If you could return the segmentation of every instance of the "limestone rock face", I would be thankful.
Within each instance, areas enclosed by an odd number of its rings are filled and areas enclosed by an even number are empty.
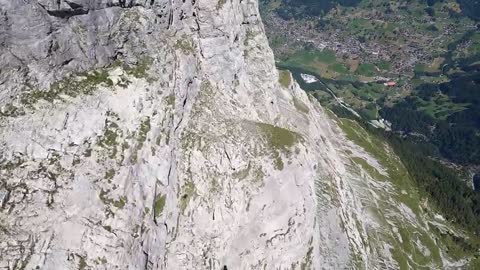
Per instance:
[[[0,227],[0,269],[334,269],[394,265],[387,244],[373,250],[367,230],[377,233],[389,226],[368,220],[364,200],[390,201],[355,186],[368,184],[370,190],[381,189],[386,185],[365,181],[363,170],[352,175],[346,153],[363,153],[346,140],[337,126],[314,99],[301,90],[288,73],[283,73],[281,81],[259,17],[257,2],[253,0],[191,0],[181,1],[151,0],[0,0]],[[366,158],[374,166],[376,161]]]
[[[322,145],[320,140],[321,108],[311,104],[306,95],[293,84],[288,87],[280,86],[272,54],[265,37],[255,1],[27,1],[1,1],[2,110],[0,137],[1,147],[0,199],[1,203],[0,266],[12,269],[115,269],[221,269],[284,268],[310,266],[314,263],[317,237],[315,182]],[[302,104],[300,111],[294,104]]]

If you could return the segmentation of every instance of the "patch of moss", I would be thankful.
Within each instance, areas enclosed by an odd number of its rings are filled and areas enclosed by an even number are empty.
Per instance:
[[[312,256],[313,248],[311,245],[308,250],[306,255],[304,256],[304,260],[301,264],[300,270],[306,270],[311,269],[312,265]]]
[[[194,183],[191,181],[187,181],[184,185],[181,190],[180,203],[180,208],[182,212],[183,213],[188,205],[188,204],[193,196],[195,195],[196,189]]]
[[[0,112],[0,117],[15,117],[20,116],[25,114],[24,110],[11,104],[8,104],[4,106]]]
[[[187,36],[183,36],[182,38],[177,40],[174,46],[176,49],[181,50],[184,54],[188,55],[189,54],[194,54],[195,50],[193,42]]]
[[[479,250],[480,243],[475,239],[471,238],[465,238],[464,236],[458,235],[448,230],[444,230],[437,227],[433,224],[430,224],[432,228],[436,235],[439,235],[439,242],[443,245],[447,251],[448,249],[448,254],[452,259],[457,260],[461,260],[469,255],[474,254]],[[471,269],[477,269],[476,267]]]
[[[118,136],[115,130],[116,128],[117,130],[118,126],[116,123],[112,122],[108,122],[106,125],[106,130],[105,128],[104,136],[99,140],[99,144],[104,147],[112,146],[116,145],[116,141]]]
[[[112,205],[116,207],[116,208],[123,209],[127,202],[127,198],[124,196],[122,196],[118,199],[120,200],[114,200],[108,197],[109,190],[105,190],[103,188],[100,192],[99,197],[102,202],[106,205]]]
[[[291,82],[291,76],[289,71],[287,70],[279,70],[279,81],[280,85],[286,88],[288,88],[290,86]]]
[[[480,257],[474,257],[476,258],[472,258],[469,263],[469,268],[467,269],[480,269]]]
[[[278,170],[283,170],[284,166],[284,163],[281,156],[282,153],[288,156],[290,155],[292,146],[302,137],[299,134],[286,129],[275,126],[269,124],[261,123],[256,123],[261,132],[267,140],[267,144],[271,153],[273,160],[274,168]]]
[[[116,208],[123,209],[127,202],[127,198],[125,196],[121,196],[118,201],[113,201],[113,204]]]
[[[150,67],[153,63],[153,58],[149,57],[145,57],[138,60],[136,64],[131,66],[129,65],[124,65],[123,67],[127,74],[134,76],[136,78],[147,78],[147,72],[150,68]]]
[[[279,170],[283,170],[284,166],[283,160],[279,152],[277,151],[276,150],[273,154],[274,166],[275,169]]]
[[[108,169],[110,170],[106,171],[104,178],[109,181],[111,181],[113,178],[115,174],[115,170],[113,169]]]
[[[101,257],[97,257],[94,262],[98,265],[99,264],[106,264],[108,262],[106,258],[105,257],[99,258]]]
[[[254,32],[252,30],[248,29],[246,30],[246,34],[244,42],[244,46],[248,46],[249,45],[249,41],[253,39],[255,36]]]
[[[121,75],[118,80],[117,85],[123,88],[127,88],[131,83],[131,82],[125,75]]]
[[[175,95],[173,94],[171,94],[166,97],[166,102],[168,106],[174,106],[175,102]]]
[[[78,254],[79,260],[79,270],[82,270],[87,268],[88,266],[84,257],[83,256],[79,256]]]
[[[166,195],[157,195],[157,197],[154,204],[154,216],[157,217],[161,215],[165,206],[166,202]]]
[[[140,126],[138,129],[137,141],[137,145],[136,145],[131,157],[131,161],[136,164],[138,157],[138,151],[142,149],[145,141],[146,141],[148,132],[152,129],[151,128],[150,117],[146,117],[145,119],[141,121]]]
[[[8,171],[11,171],[21,166],[24,162],[24,160],[20,157],[17,156],[11,160],[4,159],[0,161],[0,169]]]
[[[106,231],[111,232],[112,232],[112,230],[111,226],[105,225],[103,227]]]
[[[58,152],[52,151],[54,152],[50,152],[47,159],[48,164],[51,165],[58,163],[60,159],[60,154]]]
[[[31,89],[30,91],[23,92],[20,98],[20,102],[25,105],[30,106],[42,99],[49,102],[53,102],[54,100],[59,99],[61,94],[75,97],[82,94],[92,94],[99,85],[104,85],[108,87],[113,86],[113,82],[109,77],[108,71],[104,69],[96,70],[86,73],[75,74],[53,83],[48,90]]]
[[[394,260],[398,263],[398,269],[401,270],[406,270],[411,269],[410,264],[409,266],[408,260],[403,252],[401,251],[399,247],[394,247],[390,249],[390,251]]]
[[[293,100],[294,105],[297,110],[304,113],[308,114],[309,112],[309,108],[300,100],[294,97]]]
[[[91,148],[87,148],[83,153],[84,157],[90,157],[92,152],[92,149]]]
[[[265,176],[265,172],[264,174],[263,170],[261,166],[253,170],[252,174],[254,179],[256,183],[263,183],[263,180]]]
[[[298,133],[291,131],[287,129],[268,124],[264,123],[257,123],[257,125],[266,138],[269,145],[272,149],[284,151],[289,152],[291,147],[297,142],[300,137]]]
[[[351,158],[353,162],[359,165],[373,178],[377,180],[382,180],[382,181],[386,180],[386,177],[381,174],[378,170],[370,165],[365,159],[358,157],[353,157]]]
[[[82,82],[85,84],[94,86],[97,85],[104,83],[108,86],[113,86],[113,82],[109,77],[109,73],[105,70],[101,70],[99,71],[95,71],[88,73],[86,73],[85,77],[87,78]]]
[[[217,178],[213,178],[210,183],[210,189],[209,189],[212,194],[217,193],[221,191],[221,186]]]
[[[78,35],[84,37],[86,37],[86,35],[88,31],[85,25],[82,24],[78,24],[72,27],[72,31],[76,33]]]
[[[109,157],[114,159],[117,153],[118,138],[121,133],[121,131],[116,123],[108,119],[105,122],[104,132],[103,135],[99,136],[97,140],[97,145],[108,150],[109,152]]]
[[[182,147],[185,149],[191,150],[199,145],[201,140],[202,140],[202,137],[197,133],[189,131],[185,131],[187,132],[183,132],[181,138]]]
[[[128,141],[127,143],[126,141],[122,143],[122,151],[126,151],[125,150],[130,148],[129,143],[128,145]]]
[[[150,118],[148,117],[142,121],[140,125],[138,138],[137,139],[139,143],[143,145],[143,144],[146,140],[147,134],[151,129]]]
[[[109,192],[109,190],[106,191],[102,189],[100,192],[99,197],[101,201],[105,204],[110,204],[112,200],[107,197],[107,195]]]
[[[227,0],[218,0],[216,7],[217,10],[219,10],[226,4]]]

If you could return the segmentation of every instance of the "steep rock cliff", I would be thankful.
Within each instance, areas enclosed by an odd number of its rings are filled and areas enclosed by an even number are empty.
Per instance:
[[[315,225],[315,196],[313,180],[316,174],[316,153],[308,148],[316,139],[309,136],[310,117],[294,108],[293,99],[308,101],[305,93],[279,87],[272,55],[265,38],[255,2],[178,1],[161,3],[157,1],[70,1],[14,1],[3,4],[2,58],[7,64],[2,73],[3,98],[2,117],[2,260],[3,266],[54,269],[95,267],[109,269],[165,268],[172,269],[278,267],[311,262]]]

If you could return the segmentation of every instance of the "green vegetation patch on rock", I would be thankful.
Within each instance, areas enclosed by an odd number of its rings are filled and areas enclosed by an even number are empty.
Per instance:
[[[375,168],[368,164],[366,160],[354,156],[351,160],[359,166],[373,178],[380,181],[387,181],[392,184],[393,189],[388,191],[388,196],[395,201],[400,202],[412,210],[419,223],[406,223],[392,215],[387,222],[385,218],[387,212],[398,212],[401,208],[386,202],[390,200],[383,199],[378,208],[379,213],[377,214],[384,223],[393,225],[398,232],[398,237],[393,234],[381,234],[392,246],[391,251],[393,257],[399,265],[400,269],[407,269],[420,265],[424,265],[428,268],[441,268],[443,264],[441,252],[446,250],[449,258],[457,260],[472,256],[478,249],[476,237],[456,237],[450,232],[456,225],[449,222],[444,223],[446,227],[429,222],[429,215],[436,212],[435,208],[422,206],[428,196],[418,184],[408,169],[395,154],[393,148],[397,150],[395,145],[388,145],[378,136],[372,133],[355,121],[346,119],[333,117],[338,120],[339,125],[347,135],[347,137],[372,155],[386,171],[388,175],[383,175]],[[428,222],[430,226],[423,226]],[[444,227],[445,231],[439,230]]]
[[[150,118],[148,117],[142,121],[139,130],[138,141],[143,147],[143,143],[146,141],[147,133],[150,131],[151,127],[150,122]]]
[[[7,104],[1,108],[0,109],[0,117],[15,117],[23,115],[25,115],[25,112],[23,108],[20,108],[12,104]]]
[[[291,153],[291,147],[295,144],[301,139],[301,135],[295,132],[291,131],[287,129],[264,123],[256,123],[257,127],[265,138],[273,159],[275,169],[279,170],[283,170],[284,164],[282,158],[282,154],[289,156]]]
[[[134,76],[136,78],[147,78],[148,74],[147,73],[153,63],[153,58],[149,57],[145,57],[139,60],[138,60],[136,64],[134,65],[128,65],[124,64],[123,67],[127,74]]]
[[[175,95],[173,94],[169,94],[171,95],[168,95],[165,99],[167,105],[170,106],[174,106],[175,104]]]
[[[113,86],[113,82],[109,77],[108,71],[104,69],[96,70],[86,73],[82,73],[70,76],[56,82],[52,84],[48,90],[33,89],[22,94],[20,98],[20,102],[25,105],[33,105],[42,99],[49,102],[53,102],[54,100],[59,99],[62,94],[74,97],[83,94],[92,94],[99,85],[103,85],[109,87]]]
[[[265,136],[270,147],[275,150],[279,150],[289,152],[291,147],[298,141],[301,136],[297,133],[284,128],[283,128],[269,124],[263,123],[257,123],[257,125],[260,130]]]
[[[127,202],[127,198],[124,196],[120,196],[118,200],[111,199],[108,195],[110,192],[110,190],[106,190],[102,189],[99,194],[99,197],[102,202],[107,205],[112,205],[116,207],[116,208],[123,209]]]
[[[218,0],[216,7],[217,10],[223,9],[221,8],[226,4],[227,0]]]
[[[307,105],[297,98],[294,97],[293,99],[293,103],[295,107],[297,110],[306,114],[308,114],[310,110],[309,109]]]
[[[377,180],[386,180],[386,177],[380,173],[377,169],[370,165],[365,159],[358,157],[353,157],[351,158],[353,162],[359,165],[372,177]]]
[[[312,259],[313,245],[312,247],[310,242],[310,245],[310,246],[305,256],[304,257],[303,261],[300,266],[300,269],[304,270],[309,269],[311,269],[312,265]],[[311,242],[313,241],[309,241]]]
[[[133,152],[131,158],[132,163],[136,163],[138,158],[138,151],[142,149],[144,144],[147,139],[147,135],[148,133],[151,129],[150,117],[145,117],[141,122],[137,132],[138,132],[137,139],[137,144]]]
[[[165,206],[166,202],[166,195],[162,195],[158,194],[155,200],[154,207],[154,216],[157,217],[161,215]]]
[[[188,205],[192,197],[196,195],[196,189],[195,184],[191,181],[187,181],[184,185],[181,190],[180,201],[180,208],[182,213],[184,212]]]
[[[195,46],[192,40],[186,36],[181,37],[183,38],[177,40],[174,47],[177,49],[181,50],[184,54],[188,55],[189,54],[194,54],[195,52]]]
[[[87,268],[88,267],[88,263],[87,265],[85,257],[81,256],[77,254],[77,255],[79,258],[79,269],[82,270]]]
[[[121,135],[121,131],[118,125],[114,122],[108,119],[106,119],[105,124],[104,131],[103,135],[100,135],[97,140],[97,145],[107,150],[108,150],[109,156],[111,158],[115,158],[117,151],[118,139]]]
[[[244,46],[248,46],[250,41],[251,39],[252,41],[255,37],[255,33],[250,29],[248,29],[247,28],[244,42]]]
[[[287,70],[279,70],[279,82],[283,87],[288,88],[290,86],[291,82],[291,76],[289,71]]]
[[[123,209],[127,202],[127,198],[125,196],[121,196],[118,200],[113,201],[113,204],[116,208]]]
[[[115,170],[112,168],[108,170],[105,173],[104,180],[105,178],[108,182],[112,182],[111,181],[115,175]]]
[[[359,145],[367,152],[373,156],[386,171],[389,177],[398,189],[407,191],[407,194],[400,194],[398,199],[411,208],[414,213],[418,214],[420,210],[419,205],[420,199],[418,193],[414,188],[413,181],[406,169],[386,143],[375,136],[370,135],[363,127],[353,120],[341,118],[338,123],[340,127],[346,134],[347,138]],[[384,176],[380,174],[377,170],[370,166],[364,160],[358,159],[352,160],[357,163],[369,173],[374,178],[378,180],[385,180]]]

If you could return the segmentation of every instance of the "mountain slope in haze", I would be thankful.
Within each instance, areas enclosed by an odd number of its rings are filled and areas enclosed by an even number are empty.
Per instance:
[[[377,141],[353,122],[329,115],[314,98],[302,91],[288,72],[278,72],[259,16],[257,1],[83,1],[13,0],[1,4],[1,57],[5,63],[1,70],[0,171],[0,266],[9,269],[304,269],[439,268],[467,264],[467,260],[447,254],[448,245],[435,237],[434,230],[461,235],[441,217],[418,206],[420,195],[410,184],[408,175],[389,147]]]

